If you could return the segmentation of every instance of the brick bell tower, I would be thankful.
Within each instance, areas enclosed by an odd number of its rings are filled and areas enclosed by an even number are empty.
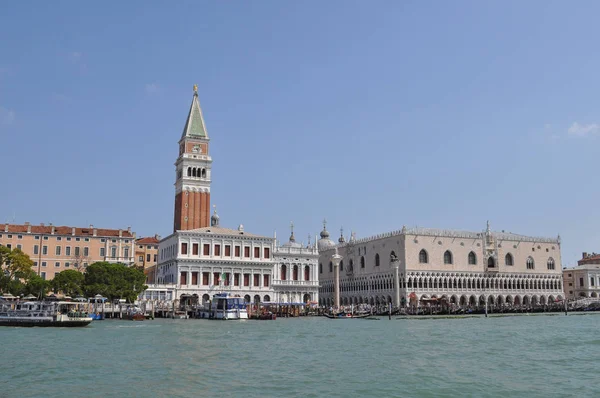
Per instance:
[[[176,179],[175,186],[176,190],[174,218],[174,231],[181,230],[190,230],[210,226],[210,190],[212,159],[209,154],[209,140],[198,98],[197,85],[194,85],[193,97],[187,120],[179,144],[179,155],[175,163],[176,169]]]

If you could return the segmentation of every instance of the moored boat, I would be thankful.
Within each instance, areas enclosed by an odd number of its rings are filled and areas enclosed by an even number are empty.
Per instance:
[[[362,314],[355,314],[348,312],[339,312],[341,313],[330,314],[324,313],[323,315],[328,318],[331,319],[345,319],[362,318],[366,318],[372,315],[368,313]]]
[[[214,295],[209,307],[198,310],[198,318],[232,320],[237,320],[248,319],[248,312],[243,298],[237,297],[229,297],[228,293],[219,293]]]
[[[84,311],[80,303],[66,302],[35,301],[23,302],[11,302],[0,299],[0,326],[39,327],[76,327],[87,326],[92,322],[92,318]]]

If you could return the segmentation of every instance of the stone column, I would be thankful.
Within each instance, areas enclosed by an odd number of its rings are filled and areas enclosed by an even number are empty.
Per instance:
[[[395,301],[394,303],[397,308],[399,308],[401,304],[400,297],[400,293],[399,272],[399,259],[397,258],[393,258],[392,261],[392,266],[394,270],[394,285],[395,297]]]
[[[334,270],[334,305],[337,310],[340,306],[340,289],[339,282],[340,284],[339,277],[339,265],[343,257],[339,253],[336,246],[334,255],[332,255],[332,259]]]

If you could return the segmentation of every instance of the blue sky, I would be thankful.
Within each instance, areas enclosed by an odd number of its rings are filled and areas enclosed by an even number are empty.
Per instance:
[[[235,227],[242,222],[248,231],[286,238],[293,219],[298,240],[319,232],[326,216],[330,233],[337,238],[340,226],[363,237],[411,225],[482,231],[488,218],[493,229],[542,236],[562,235],[563,264],[572,265],[583,251],[600,251],[600,220],[597,148],[600,136],[600,91],[597,16],[600,12],[599,2],[506,1],[500,2],[363,1],[157,2],[134,1],[117,3],[44,2],[4,4],[0,19],[0,132],[3,162],[0,221],[86,225],[110,228],[131,226],[138,236],[171,233],[177,146],[192,97],[192,85],[197,82],[213,156],[212,204],[217,204],[223,226]]]

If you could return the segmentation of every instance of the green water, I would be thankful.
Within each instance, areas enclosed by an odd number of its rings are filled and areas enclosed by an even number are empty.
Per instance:
[[[394,319],[364,320],[360,319],[334,320],[323,318],[281,319],[268,321],[157,320],[140,322],[109,320],[95,322],[85,328],[64,329],[48,328],[0,328],[1,345],[0,370],[0,397],[359,397],[553,397],[568,396],[599,397],[600,393],[596,369],[600,361],[600,314],[594,315],[523,316],[490,318]]]

